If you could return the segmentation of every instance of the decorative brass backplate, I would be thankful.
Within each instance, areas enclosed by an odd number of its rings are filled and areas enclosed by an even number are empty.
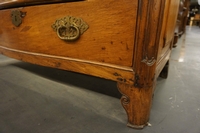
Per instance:
[[[53,27],[54,31],[56,31],[59,38],[63,40],[69,41],[73,41],[78,39],[82,33],[83,34],[89,27],[88,24],[85,22],[80,18],[75,17],[71,16],[66,16],[66,17],[59,19],[58,18],[52,26],[52,29]]]
[[[22,22],[22,18],[21,14],[23,14],[18,10],[13,10],[11,13],[12,22],[16,27],[20,26],[20,25]]]

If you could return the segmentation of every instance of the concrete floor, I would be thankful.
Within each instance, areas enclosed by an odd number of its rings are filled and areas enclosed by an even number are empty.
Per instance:
[[[173,49],[170,64],[170,70],[168,79],[163,79],[159,78],[157,83],[150,119],[151,127],[147,127],[142,130],[137,130],[126,127],[126,114],[120,103],[120,94],[117,89],[115,82],[89,76],[74,73],[45,67],[35,65],[19,61],[0,55],[0,133],[200,133],[200,47],[200,28],[196,27],[188,27],[186,35],[183,35],[179,41],[177,48]]]

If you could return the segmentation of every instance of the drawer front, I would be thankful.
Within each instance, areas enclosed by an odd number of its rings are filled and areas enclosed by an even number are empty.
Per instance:
[[[80,59],[92,61],[102,62],[119,65],[126,66],[132,66],[134,46],[134,39],[135,35],[136,23],[138,1],[128,0],[127,1],[121,0],[93,0],[89,1],[67,3],[53,4],[37,6],[33,6],[21,8],[10,9],[4,10],[0,10],[0,46],[2,46],[11,49],[16,49],[20,51],[24,51],[34,53],[38,53],[50,55]],[[71,16],[81,18],[84,22],[88,24],[89,28],[75,41],[65,41],[59,38],[57,34],[51,26],[55,23],[55,21],[62,18],[67,16]],[[11,14],[12,10],[18,10],[24,13],[23,16],[21,25],[17,27],[12,23]]]

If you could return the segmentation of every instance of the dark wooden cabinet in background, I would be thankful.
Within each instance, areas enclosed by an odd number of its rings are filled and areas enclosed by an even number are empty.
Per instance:
[[[171,50],[173,44],[174,31],[177,18],[179,4],[180,0],[84,0],[75,2],[62,0],[51,0],[47,1],[29,0],[5,0],[0,3],[0,53],[13,58],[40,65],[67,70],[99,77],[111,80],[116,81],[119,90],[122,94],[121,102],[128,115],[128,126],[135,128],[142,128],[148,124],[153,94],[157,77],[160,76],[166,78]]]
[[[182,9],[181,13],[182,12],[180,16],[178,14],[178,19],[180,22],[179,31],[179,35],[181,35],[185,33],[186,27],[188,16],[189,8],[190,4],[190,0],[181,0],[182,5],[181,3],[181,11]]]
[[[179,10],[177,19],[175,32],[174,39],[174,43],[173,47],[176,47],[177,41],[178,43],[178,38],[182,36],[182,34],[184,34],[186,29],[186,25],[188,20],[188,15],[190,3],[190,0],[180,0]]]

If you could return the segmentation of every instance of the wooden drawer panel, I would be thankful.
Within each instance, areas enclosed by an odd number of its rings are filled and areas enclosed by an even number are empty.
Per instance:
[[[107,2],[106,0],[93,0],[89,1],[67,3],[25,7],[23,8],[16,8],[21,11],[26,13],[25,17],[23,18],[22,23],[19,27],[15,27],[12,23],[11,18],[11,11],[15,9],[2,10],[0,13],[0,18],[4,21],[0,21],[0,45],[4,47],[9,48],[36,53],[74,58],[92,61],[95,61],[108,63],[125,66],[132,66],[134,46],[134,42],[136,23],[137,7],[138,1],[133,1],[115,0]],[[62,18],[69,15],[82,18],[89,26],[89,28],[78,40],[71,42],[64,41],[58,38],[57,34],[53,30],[51,26],[57,19]]]

